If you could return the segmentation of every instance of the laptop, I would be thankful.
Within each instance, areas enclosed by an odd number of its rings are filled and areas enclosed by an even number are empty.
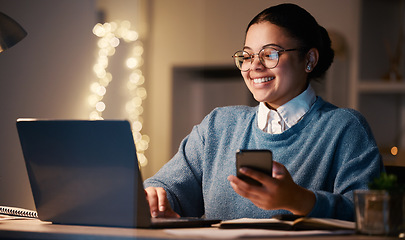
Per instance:
[[[199,227],[210,226],[221,221],[215,220],[195,218],[163,219],[151,218],[136,154],[136,150],[130,125],[128,121],[120,120],[54,120],[17,119],[17,128],[38,217],[41,220],[59,224],[65,224],[144,228]]]

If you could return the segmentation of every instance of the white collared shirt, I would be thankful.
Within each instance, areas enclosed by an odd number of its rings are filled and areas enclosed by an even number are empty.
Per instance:
[[[266,106],[264,102],[260,102],[259,106],[258,115],[258,127],[265,132],[273,134],[277,134],[281,133],[290,128],[301,120],[303,116],[307,113],[315,101],[316,100],[316,96],[315,92],[310,84],[307,89],[299,95],[275,110],[271,109]]]

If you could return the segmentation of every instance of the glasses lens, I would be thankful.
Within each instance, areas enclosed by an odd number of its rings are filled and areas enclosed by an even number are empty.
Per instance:
[[[263,48],[259,54],[259,57],[263,65],[267,68],[274,68],[278,63],[279,55],[277,50],[273,48]]]
[[[239,51],[234,54],[234,58],[236,66],[242,71],[246,71],[250,69],[251,63],[251,57],[247,52],[241,51]]]

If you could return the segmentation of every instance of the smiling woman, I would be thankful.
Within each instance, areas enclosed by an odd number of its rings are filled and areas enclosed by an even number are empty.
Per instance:
[[[155,175],[144,182],[152,216],[158,217],[189,216],[222,219],[247,218],[270,218],[279,214],[292,214],[326,218],[353,220],[353,190],[366,188],[369,181],[380,174],[382,170],[382,161],[370,128],[362,115],[354,110],[338,108],[317,96],[310,84],[311,80],[323,76],[331,64],[334,56],[328,34],[306,10],[294,4],[281,4],[263,10],[248,24],[243,49],[234,54],[235,65],[239,68],[246,85],[259,103],[257,107],[235,106],[216,108],[201,121],[182,142],[176,155]],[[240,149],[267,149],[273,153],[273,171],[271,176],[247,167],[239,169],[243,174],[260,182],[261,186],[254,186],[235,176],[235,154]]]
[[[242,75],[247,86],[254,96],[257,101],[261,102],[265,102],[270,106],[275,109],[297,96],[307,88],[307,77],[306,66],[312,65],[315,66],[317,62],[317,58],[318,54],[316,48],[309,53],[306,59],[302,57],[299,51],[292,51],[300,48],[299,43],[294,39],[289,37],[285,30],[278,26],[269,22],[260,22],[255,24],[251,25],[246,35],[245,47],[243,48],[248,52],[261,52],[270,46],[272,46],[277,54],[276,60],[271,66],[265,65],[261,62],[269,62],[265,60],[259,61],[253,60],[249,69],[251,71],[242,71]],[[261,81],[266,78],[268,81]],[[290,51],[283,50],[286,49]]]

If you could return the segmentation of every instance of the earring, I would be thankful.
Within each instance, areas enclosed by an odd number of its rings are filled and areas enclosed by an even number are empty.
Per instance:
[[[311,69],[311,65],[308,65],[307,68],[308,71],[312,70]]]

